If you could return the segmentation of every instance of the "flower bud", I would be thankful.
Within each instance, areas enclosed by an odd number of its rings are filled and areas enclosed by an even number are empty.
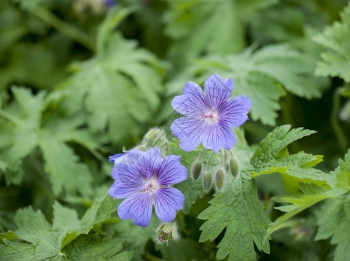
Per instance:
[[[144,136],[142,142],[142,146],[144,146],[147,148],[155,147],[159,147],[162,150],[166,150],[168,145],[168,141],[166,137],[166,134],[164,130],[160,128],[151,128]]]
[[[197,180],[201,173],[202,169],[202,163],[198,161],[196,162],[192,165],[192,176],[194,180]]]
[[[235,178],[239,173],[239,166],[236,158],[234,157],[233,156],[230,160],[229,164],[230,168],[230,171]]]
[[[221,169],[218,169],[215,175],[215,182],[217,191],[223,191],[224,188],[226,183],[226,173],[224,169],[220,168]]]
[[[160,225],[157,230],[157,238],[160,243],[166,243],[170,240],[175,240],[179,238],[176,225],[172,223],[164,223]]]
[[[212,182],[212,176],[210,172],[208,170],[203,176],[203,188],[205,192],[209,192],[211,188]]]
[[[306,225],[304,220],[302,220],[300,221],[295,223],[295,225],[291,227],[289,232],[295,240],[300,241],[307,240],[307,239],[310,235],[312,232],[310,228]]]

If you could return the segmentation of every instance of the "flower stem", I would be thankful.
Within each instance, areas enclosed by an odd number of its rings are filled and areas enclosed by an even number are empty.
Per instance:
[[[211,152],[210,156],[208,157],[207,166],[206,165],[207,172],[210,172],[210,167],[209,166],[211,159],[214,154],[214,152]]]
[[[56,16],[46,9],[39,6],[37,6],[33,11],[32,9],[32,13],[46,22],[51,25],[58,30],[75,41],[79,43],[88,49],[92,51],[94,51],[95,48],[93,43],[91,39],[85,34],[79,30],[60,19]]]
[[[343,152],[345,153],[348,147],[346,138],[342,129],[338,121],[338,114],[340,107],[340,96],[341,88],[337,88],[334,93],[333,96],[333,104],[331,114],[331,123],[336,136],[340,146]]]

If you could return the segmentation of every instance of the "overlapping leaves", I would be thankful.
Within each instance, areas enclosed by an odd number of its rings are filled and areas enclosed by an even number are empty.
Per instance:
[[[350,2],[340,15],[341,17],[341,22],[336,22],[332,25],[326,28],[324,32],[314,37],[314,40],[328,49],[328,51],[321,54],[323,61],[319,62],[316,71],[317,74],[329,76],[338,76],[344,79],[345,81],[350,82],[350,48],[349,44],[350,38]]]
[[[287,148],[290,143],[312,133],[312,131],[297,129],[290,130],[290,126],[285,125],[277,128],[264,139],[258,147],[253,155],[249,151],[249,147],[242,144],[236,148],[240,150],[235,154],[241,164],[242,170],[239,176],[235,178],[230,176],[227,182],[227,187],[225,191],[216,193],[208,208],[199,215],[199,218],[207,220],[200,229],[203,230],[200,241],[213,240],[226,228],[223,238],[218,246],[217,258],[221,260],[228,256],[230,260],[255,260],[254,243],[258,249],[268,253],[269,251],[269,245],[267,240],[270,232],[268,228],[270,221],[262,205],[257,198],[254,176],[259,175],[276,172],[286,176],[292,180],[296,186],[304,182],[312,184],[315,186],[321,185],[327,187],[326,175],[312,168],[316,164],[320,161],[319,157],[313,156],[302,152],[297,154],[289,154]],[[251,162],[246,160],[247,155]],[[246,154],[241,152],[246,150]]]
[[[37,146],[42,150],[45,161],[45,169],[49,173],[54,193],[58,195],[64,190],[69,194],[74,194],[78,192],[82,195],[88,195],[91,191],[91,176],[86,165],[79,162],[78,158],[70,147],[65,143],[71,141],[76,140],[76,129],[82,122],[80,118],[68,117],[65,120],[56,115],[48,120],[43,120],[43,111],[47,108],[48,104],[44,99],[46,97],[44,91],[36,95],[32,95],[28,89],[14,87],[12,90],[16,101],[9,104],[4,109],[0,110],[2,124],[0,130],[2,138],[0,144],[0,151],[2,160],[4,164],[3,173],[8,184],[14,183],[19,184],[22,178],[18,175],[20,166],[22,159],[28,156]],[[82,138],[80,144],[85,144]],[[74,179],[72,182],[72,173],[74,173]],[[84,130],[77,133],[84,134]]]

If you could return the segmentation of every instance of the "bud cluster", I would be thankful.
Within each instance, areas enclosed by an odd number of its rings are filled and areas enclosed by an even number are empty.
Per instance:
[[[239,167],[238,162],[236,158],[231,151],[221,150],[221,163],[219,167],[216,171],[214,177],[212,176],[212,172],[210,168],[210,163],[214,154],[214,153],[210,154],[205,163],[204,163],[202,159],[203,155],[206,150],[204,150],[194,162],[191,169],[192,179],[196,180],[201,176],[203,189],[207,194],[211,189],[213,184],[215,181],[215,187],[216,191],[221,192],[224,190],[227,182],[227,173],[231,173],[235,178],[239,173]],[[206,166],[203,172],[203,165]]]

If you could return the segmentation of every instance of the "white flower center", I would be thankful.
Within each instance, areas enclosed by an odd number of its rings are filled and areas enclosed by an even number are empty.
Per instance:
[[[157,180],[155,179],[157,178],[153,178],[148,180],[144,183],[143,191],[149,193],[149,194],[153,194],[161,187]]]
[[[219,120],[219,116],[217,111],[209,111],[205,113],[202,116],[202,120],[207,123],[209,124],[213,124],[218,122]]]

